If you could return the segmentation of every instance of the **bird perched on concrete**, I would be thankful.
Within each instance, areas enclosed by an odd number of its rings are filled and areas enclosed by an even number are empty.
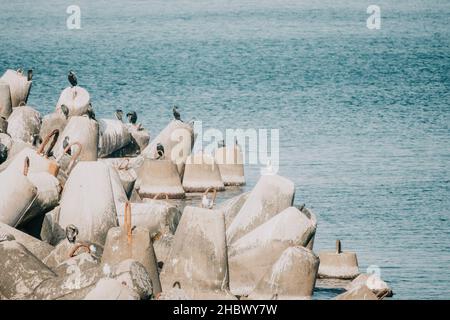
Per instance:
[[[67,119],[68,119],[70,110],[69,109],[65,104],[62,104],[61,107],[60,106],[62,112],[66,118]]]
[[[164,146],[160,143],[158,143],[156,147],[157,153],[157,159],[162,159],[162,158],[164,155]]]
[[[70,244],[71,243],[75,243],[77,235],[78,235],[79,231],[77,227],[75,225],[71,224],[67,226],[65,230],[66,237]]]
[[[207,195],[205,193],[202,197],[202,207],[204,208],[211,209],[214,205],[214,201],[213,199],[209,199]]]
[[[4,160],[5,162],[8,156],[8,149],[4,144],[0,143],[0,164],[4,162]]]
[[[69,71],[68,78],[68,80],[72,87],[73,87],[77,86],[78,82],[77,83],[77,78],[74,72],[73,71]]]
[[[33,74],[33,70],[31,69],[29,69],[27,75],[27,79],[28,81],[32,81]]]
[[[93,109],[93,107],[91,103],[89,103],[89,106],[87,112],[88,117],[93,120],[97,120],[95,118],[95,113]]]
[[[134,111],[132,111],[127,113],[127,117],[130,123],[134,125],[136,124],[137,120],[137,113]]]
[[[62,145],[63,143],[63,149],[65,150],[69,144],[70,143],[69,140],[69,136],[66,136],[64,139]],[[67,152],[67,154],[71,155],[71,151],[70,148]]]
[[[122,122],[123,122],[123,111],[121,109],[117,109],[114,114],[116,118]]]
[[[179,114],[177,106],[174,106],[173,109],[173,115],[176,120],[182,121],[181,119],[180,112]]]

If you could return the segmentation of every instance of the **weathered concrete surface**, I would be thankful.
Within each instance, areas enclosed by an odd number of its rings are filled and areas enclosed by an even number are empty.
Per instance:
[[[238,145],[233,145],[216,149],[214,154],[215,160],[219,168],[220,173],[225,186],[237,186],[245,184],[245,180],[243,160],[242,154],[240,149]]]
[[[130,241],[128,243],[127,232],[123,227],[116,227],[109,230],[102,257],[102,264],[115,264],[127,259],[133,259],[141,263],[146,269],[152,281],[153,293],[156,294],[161,292],[161,286],[157,268],[157,263],[153,246],[149,231],[147,229],[139,227],[132,229]]]
[[[142,128],[136,126],[132,124],[127,124],[127,128],[132,137],[132,143],[138,147],[139,153],[139,154],[149,145],[150,139],[150,133],[146,130]]]
[[[12,113],[8,119],[8,128],[7,133],[14,139],[18,139],[23,141],[27,143],[32,143],[35,135],[39,135],[41,124],[41,117],[40,113],[33,108],[29,106],[21,106],[14,109]]]
[[[155,252],[156,257],[158,264],[158,269],[162,269],[163,266],[165,262],[168,259],[171,247],[172,247],[174,236],[173,234],[163,234],[161,235],[153,238],[153,245]]]
[[[7,147],[7,160],[0,164],[0,172],[1,172],[7,169],[8,167],[12,162],[16,155],[20,153],[23,149],[27,148],[31,148],[31,144],[26,143],[21,140],[16,139],[12,139],[8,134],[0,133],[0,143],[1,143]]]
[[[74,243],[70,243],[66,238],[58,243],[54,248],[42,261],[49,267],[54,270],[56,270],[58,266],[71,259],[70,255],[72,251],[80,242],[88,246],[89,246],[89,251],[85,246],[81,247],[73,253],[76,256],[81,255],[88,251],[91,252],[88,254],[96,260],[100,260],[103,253],[103,247],[97,244],[91,242],[83,241],[78,241]]]
[[[47,243],[39,240],[27,234],[5,224],[0,221],[0,233],[7,234],[11,234],[17,241],[21,243],[34,255],[39,259],[42,260],[55,248]]]
[[[313,224],[317,225],[317,218],[313,211],[312,210],[307,208],[303,205],[301,206],[296,206],[297,208],[311,220]],[[315,232],[306,246],[308,249],[313,250],[314,243],[315,237]]]
[[[313,294],[319,263],[318,257],[310,250],[306,248],[298,246],[289,247],[283,252],[279,258],[258,283],[254,291],[247,297],[254,300],[259,299],[267,300],[275,297],[281,300],[289,300],[310,299]]]
[[[225,189],[223,181],[221,177],[219,169],[213,157],[203,153],[192,155],[187,158],[182,185],[186,192],[205,192],[208,188],[213,188],[218,191],[222,191]]]
[[[385,281],[382,280],[379,275],[375,274],[361,274],[357,277],[349,284],[344,288],[348,291],[352,291],[351,290],[362,285],[366,285],[378,298],[387,297],[391,297],[393,294],[392,290]]]
[[[69,110],[69,116],[81,116],[87,113],[89,107],[90,101],[90,96],[86,89],[79,86],[74,87],[68,87],[64,89],[61,93],[58,101],[56,107],[56,111],[61,111],[61,105],[66,105]]]
[[[79,161],[96,161],[98,156],[99,127],[98,122],[86,116],[71,116],[63,132],[59,136],[58,140],[54,148],[54,154],[56,158],[60,157],[64,150],[63,142],[65,137],[69,137],[69,143],[78,142],[82,145],[81,153],[79,157]]]
[[[22,299],[28,297],[40,284],[46,280],[56,278],[56,274],[36,257],[20,243],[16,241],[2,241],[0,244],[0,268],[1,272],[0,281],[0,291],[7,299]]]
[[[19,71],[11,70],[7,70],[0,79],[2,81],[8,84],[10,91],[11,107],[16,107],[22,102],[26,102],[31,89],[32,81],[28,81],[27,76],[23,75],[23,73]]]
[[[248,198],[250,194],[250,192],[246,192],[241,194],[227,200],[221,203],[216,206],[216,209],[223,211],[225,216],[225,223],[227,228],[231,223],[238,213]]]
[[[99,140],[98,157],[104,158],[127,145],[131,142],[131,135],[128,130],[126,126],[122,121],[115,119],[101,119],[98,121],[99,125]]]
[[[31,207],[27,211],[25,215],[20,224],[26,223],[35,217],[39,215],[43,215],[50,211],[58,205],[60,197],[61,190],[62,190],[59,182],[57,178],[50,174],[46,172],[42,172],[38,173],[30,173],[27,178],[36,186],[37,190],[37,196]]]
[[[165,159],[171,160],[177,164],[179,175],[183,176],[184,165],[188,156],[190,155],[194,142],[194,135],[193,128],[190,124],[176,120],[172,120],[151,142],[143,151],[142,153],[146,158],[155,159],[157,156],[157,152],[156,148],[158,143],[162,144],[164,148],[164,152]]]
[[[98,258],[87,252],[83,252],[73,257],[68,258],[55,267],[52,267],[52,269],[57,275],[61,277],[65,277],[75,272],[82,273],[93,268],[99,267],[100,261]]]
[[[63,192],[60,203],[59,225],[64,229],[70,224],[77,226],[79,230],[79,238],[103,245],[105,241],[108,230],[112,227],[118,226],[117,215],[108,166],[101,162],[83,161],[77,164],[66,183]]]
[[[291,246],[306,246],[315,232],[316,226],[312,221],[296,208],[289,207],[252,231],[228,246],[228,258],[230,277],[230,288],[232,293],[236,295],[248,295],[253,291],[258,282],[276,261],[280,256],[284,250]]]
[[[6,82],[0,79],[0,117],[4,117],[6,120],[12,112],[12,107],[10,91],[9,84]]]
[[[8,123],[5,117],[1,116],[0,117],[0,133],[7,133]]]
[[[157,295],[157,300],[192,300],[192,297],[187,294],[182,288],[180,288],[176,285],[174,285],[173,288],[166,289],[166,290]]]
[[[113,192],[116,209],[116,211],[123,212],[122,210],[124,209],[123,204],[122,206],[120,205],[124,203],[129,200],[128,199],[124,189],[117,169],[112,166],[108,165],[107,165],[109,172],[111,184],[112,192]]]
[[[132,213],[132,218],[133,226],[137,226],[145,228],[149,230],[152,236],[168,234],[174,234],[181,217],[181,213],[176,206],[168,202],[161,200],[156,200],[146,199],[146,201],[142,203],[131,203]],[[120,225],[123,225],[124,217],[124,203],[117,206],[118,217]]]
[[[158,160],[144,159],[144,160],[141,166],[137,171],[138,178],[135,184],[135,187],[141,198],[151,198],[161,193],[167,194],[169,198],[185,198],[185,192],[182,186],[179,174],[178,175],[177,166],[170,160]]]
[[[139,300],[140,298],[138,294],[134,291],[117,280],[109,278],[101,278],[97,283],[93,289],[87,294],[84,300]]]
[[[366,285],[362,284],[353,288],[352,289],[341,294],[334,298],[334,300],[379,300],[377,297]]]
[[[61,134],[68,122],[68,118],[61,112],[53,112],[53,113],[46,115],[42,118],[42,123],[40,129],[40,137],[43,139],[49,135],[54,129],[58,129]]]
[[[162,285],[164,291],[172,288],[174,283],[179,282],[185,292],[194,299],[202,298],[215,299],[234,298],[227,293],[228,289],[227,247],[226,249],[224,214],[216,210],[212,210],[187,206],[185,208],[173,241],[172,247],[168,257],[164,264],[163,270],[160,276]]]
[[[132,159],[128,158],[108,158],[100,160],[115,168],[117,171],[122,185],[128,198],[130,197],[133,191],[134,186],[137,179],[137,174]]]
[[[264,223],[277,214],[292,205],[294,197],[295,191],[294,183],[286,178],[276,175],[263,175],[259,180],[253,189],[239,212],[227,228],[227,242],[230,244],[234,242],[257,227]]]
[[[58,224],[59,217],[60,211],[60,206],[54,207],[54,209],[47,213],[45,215],[41,225],[41,229],[39,234],[39,238],[43,241],[54,246],[58,244],[61,241],[66,238],[65,230]]]
[[[24,148],[18,153],[14,156],[12,160],[5,163],[5,167],[7,164],[7,169],[3,170],[6,171],[13,170],[17,172],[23,172],[24,162],[27,157],[29,158],[29,166],[28,173],[38,173],[45,172],[50,174],[56,176],[59,170],[59,167],[55,160],[50,159],[45,157],[40,154],[34,149],[28,146]]]
[[[142,264],[134,260],[128,259],[116,265],[106,265],[88,269],[83,272],[79,272],[76,268],[70,274],[65,277],[59,277],[45,281],[40,286],[36,288],[33,294],[28,299],[48,300],[61,299],[83,299],[93,288],[98,281],[106,276],[107,277],[115,279],[137,293],[141,299],[147,299],[151,297],[152,293],[151,279]]]
[[[21,223],[26,217],[27,212],[36,200],[37,196],[37,188],[28,178],[28,177],[21,172],[8,168],[8,169],[0,173],[0,221],[8,225],[15,227]]]
[[[318,278],[326,278],[349,279],[353,279],[359,275],[359,271],[357,258],[356,253],[350,252],[324,251],[319,253],[320,264],[318,274]]]

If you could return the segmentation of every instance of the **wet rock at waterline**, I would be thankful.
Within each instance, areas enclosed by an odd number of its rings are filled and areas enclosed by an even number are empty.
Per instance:
[[[289,207],[242,237],[233,243],[228,243],[228,261],[230,276],[230,288],[232,293],[236,295],[247,295],[252,292],[261,278],[276,261],[287,248],[291,246],[306,246],[315,232],[316,226],[311,220],[296,208]]]
[[[296,300],[311,299],[315,284],[319,263],[319,258],[310,250],[306,248],[298,246],[293,246],[286,249],[270,269],[266,272],[253,291],[247,298],[253,300],[259,299],[266,300],[274,298],[284,300]]]
[[[152,198],[160,194],[165,195],[169,198],[185,198],[185,192],[182,186],[179,174],[178,175],[177,167],[171,160],[158,160],[144,159],[143,163],[137,172],[138,177],[136,182],[135,187],[141,198]]]
[[[186,161],[183,178],[182,186],[186,192],[204,192],[211,188],[217,191],[221,191],[225,190],[224,184],[218,167],[213,157],[203,153],[189,156]]]

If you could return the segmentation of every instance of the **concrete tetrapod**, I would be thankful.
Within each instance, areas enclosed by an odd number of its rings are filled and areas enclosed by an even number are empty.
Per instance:
[[[89,161],[83,161],[78,163],[73,170],[66,183],[62,195],[60,203],[59,225],[64,229],[70,224],[77,226],[79,230],[79,235],[82,239],[103,245],[106,239],[107,232],[110,228],[118,226],[116,209],[108,166],[101,162]]]
[[[102,264],[115,264],[127,259],[133,259],[141,263],[146,269],[152,281],[153,293],[156,294],[162,291],[157,268],[157,263],[153,246],[149,231],[147,229],[139,227],[132,228],[131,221],[131,212],[129,212],[127,223],[125,227],[120,227],[112,228],[109,230],[102,257]]]
[[[341,294],[334,298],[334,300],[379,300],[377,296],[364,284],[355,287]]]
[[[26,158],[30,159],[29,160],[29,165],[28,172],[33,173],[38,173],[45,172],[50,174],[56,177],[59,171],[59,167],[58,163],[54,160],[49,158],[48,155],[52,150],[55,142],[60,132],[56,129],[49,134],[44,140],[42,144],[40,145],[38,150],[35,150],[29,146],[25,147],[15,155],[12,158],[2,165],[2,167],[7,167],[7,170],[14,170],[18,172],[23,172],[23,165]],[[44,148],[50,143],[50,146],[46,149]]]
[[[10,91],[9,84],[4,81],[0,79],[0,117],[4,117],[6,120],[12,112],[12,108]]]
[[[341,244],[339,240],[337,240],[336,245],[336,251],[323,251],[319,253],[320,264],[318,273],[318,277],[321,278],[349,279],[353,279],[359,275],[359,271],[357,258],[356,253],[352,252],[343,252],[341,249]]]
[[[132,213],[133,225],[148,229],[152,237],[158,237],[167,234],[174,234],[181,218],[181,214],[178,208],[166,201],[145,199],[149,200],[142,203],[131,203]],[[124,203],[122,203],[117,206],[119,221],[121,226],[123,221]]]
[[[182,289],[190,296],[194,299],[233,299],[234,297],[228,293],[229,282],[228,278],[227,255],[227,250],[225,236],[225,231],[224,216],[222,212],[215,210],[186,206],[175,235],[169,255],[164,264],[163,270],[160,276],[163,288],[163,292],[171,289],[175,283],[179,283]]]
[[[51,253],[50,252],[55,248],[47,243],[37,239],[17,229],[0,222],[0,234],[11,235],[19,242],[25,246],[28,250],[40,260],[42,260]]]
[[[8,69],[3,75],[0,79],[4,82],[8,84],[10,91],[11,105],[13,108],[18,106],[22,102],[26,103],[28,98],[32,83],[31,79],[24,75],[21,70],[16,70],[18,71]]]
[[[213,188],[217,191],[221,191],[225,190],[224,184],[221,177],[219,169],[213,157],[203,153],[189,156],[186,161],[182,185],[186,192],[204,192],[210,188]]]
[[[58,140],[54,148],[54,154],[56,158],[60,157],[64,151],[64,141],[67,137],[69,143],[77,142],[82,145],[81,153],[78,160],[85,161],[96,161],[98,157],[99,126],[98,122],[86,116],[71,116],[63,132],[59,136]]]
[[[68,118],[61,112],[53,112],[53,113],[46,115],[42,118],[42,123],[40,129],[40,137],[43,139],[49,135],[53,130],[58,129],[61,134],[68,122]]]
[[[217,205],[216,209],[223,211],[225,216],[225,223],[227,228],[231,223],[247,200],[250,194],[250,192],[246,192],[241,194],[227,200]]]
[[[37,194],[36,199],[27,211],[24,217],[20,223],[23,224],[29,221],[35,217],[47,213],[58,205],[60,199],[61,187],[57,178],[50,174],[46,172],[42,172],[38,173],[30,173],[27,178],[36,186],[37,190]]]
[[[231,223],[227,228],[227,242],[230,244],[267,221],[274,216],[288,207],[292,206],[295,192],[294,183],[286,178],[276,175],[263,175],[259,180],[249,195],[247,200]]]
[[[99,125],[99,140],[98,157],[104,158],[127,145],[131,142],[131,136],[126,126],[122,121],[115,119],[101,119],[98,121]]]
[[[117,280],[108,278],[101,278],[97,283],[93,289],[87,294],[84,300],[139,300],[140,298],[138,294],[127,286],[125,286]]]
[[[378,274],[374,273],[370,274],[361,274],[357,277],[349,284],[345,288],[348,292],[355,288],[361,285],[365,285],[379,298],[389,297],[393,296],[392,290],[385,281],[382,280]]]
[[[313,294],[319,263],[318,257],[310,250],[304,247],[296,246],[289,247],[283,252],[279,258],[258,283],[254,291],[247,298],[253,300],[259,299],[266,300],[275,298],[282,300],[299,300],[310,299]]]
[[[178,171],[181,177],[183,176],[184,166],[186,159],[190,155],[194,142],[194,134],[192,125],[178,120],[172,120],[151,142],[143,151],[142,154],[147,158],[153,159],[157,158],[157,146],[159,142],[164,148],[164,158],[177,164]]]
[[[2,222],[13,227],[18,226],[26,217],[28,211],[36,200],[37,198],[37,188],[28,178],[29,159],[27,158],[23,163],[23,172],[19,172],[13,169],[8,169],[0,173],[0,222]]]
[[[24,299],[31,295],[38,286],[46,280],[56,278],[56,274],[41,261],[36,257],[24,246],[20,243],[14,240],[10,241],[0,241],[0,270],[2,270],[0,280],[0,291],[2,295],[9,299]]]
[[[8,128],[7,133],[14,139],[18,139],[28,143],[32,144],[35,138],[39,133],[41,125],[41,117],[40,113],[33,108],[29,106],[21,106],[14,109],[12,113],[8,119]]]
[[[240,149],[238,145],[229,146],[223,147],[216,149],[214,154],[215,160],[219,168],[220,173],[225,186],[237,186],[245,184],[244,167],[243,162],[243,157]]]
[[[69,116],[81,116],[86,114],[89,108],[90,100],[90,96],[87,90],[79,86],[73,87],[68,87],[64,89],[61,93],[58,101],[56,107],[56,111],[61,111],[61,106],[64,105],[69,109]]]
[[[100,279],[107,277],[118,280],[121,283],[137,293],[141,299],[149,299],[152,294],[151,280],[145,268],[137,261],[131,259],[127,259],[116,265],[107,265],[90,268],[84,271],[81,271],[75,267],[69,274],[64,277],[60,277],[49,279],[39,285],[29,299],[45,300],[64,299],[83,299],[94,287]]]
[[[5,117],[4,117],[0,115],[0,133],[7,133],[8,123]]]
[[[230,276],[230,288],[232,293],[236,295],[248,295],[253,291],[258,282],[271,267],[286,249],[291,246],[306,246],[315,232],[316,228],[316,224],[295,207],[289,207],[241,238],[228,246],[228,261]]]
[[[185,192],[182,186],[176,165],[171,160],[157,160],[145,159],[137,172],[138,177],[135,186],[141,198],[151,198],[161,193],[167,194],[169,198],[185,198]]]
[[[129,198],[131,195],[137,179],[137,174],[134,168],[134,164],[130,161],[130,158],[106,158],[100,160],[117,169],[119,178],[127,196]]]

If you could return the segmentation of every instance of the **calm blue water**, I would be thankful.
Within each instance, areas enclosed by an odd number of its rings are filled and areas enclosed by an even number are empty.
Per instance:
[[[171,105],[178,104],[184,117],[202,119],[204,128],[280,128],[281,172],[296,182],[296,202],[305,203],[314,209],[320,219],[314,250],[333,249],[335,238],[341,238],[345,249],[357,252],[362,272],[368,265],[379,265],[382,277],[393,287],[398,299],[450,299],[450,291],[450,28],[450,1],[376,1],[381,8],[382,30],[366,29],[366,7],[375,1],[273,1],[266,0],[238,1],[122,1],[0,0],[0,73],[8,68],[33,67],[35,74],[29,103],[44,113],[53,110],[61,90],[67,85],[66,74],[70,68],[77,72],[80,84],[91,92],[93,104],[99,117],[110,117],[116,108],[138,111],[142,123],[155,135],[171,119]],[[77,3],[81,8],[81,30],[66,29],[66,7]],[[259,167],[250,165],[247,169],[248,189],[257,181]],[[336,293],[319,289],[316,298],[328,298]]]

